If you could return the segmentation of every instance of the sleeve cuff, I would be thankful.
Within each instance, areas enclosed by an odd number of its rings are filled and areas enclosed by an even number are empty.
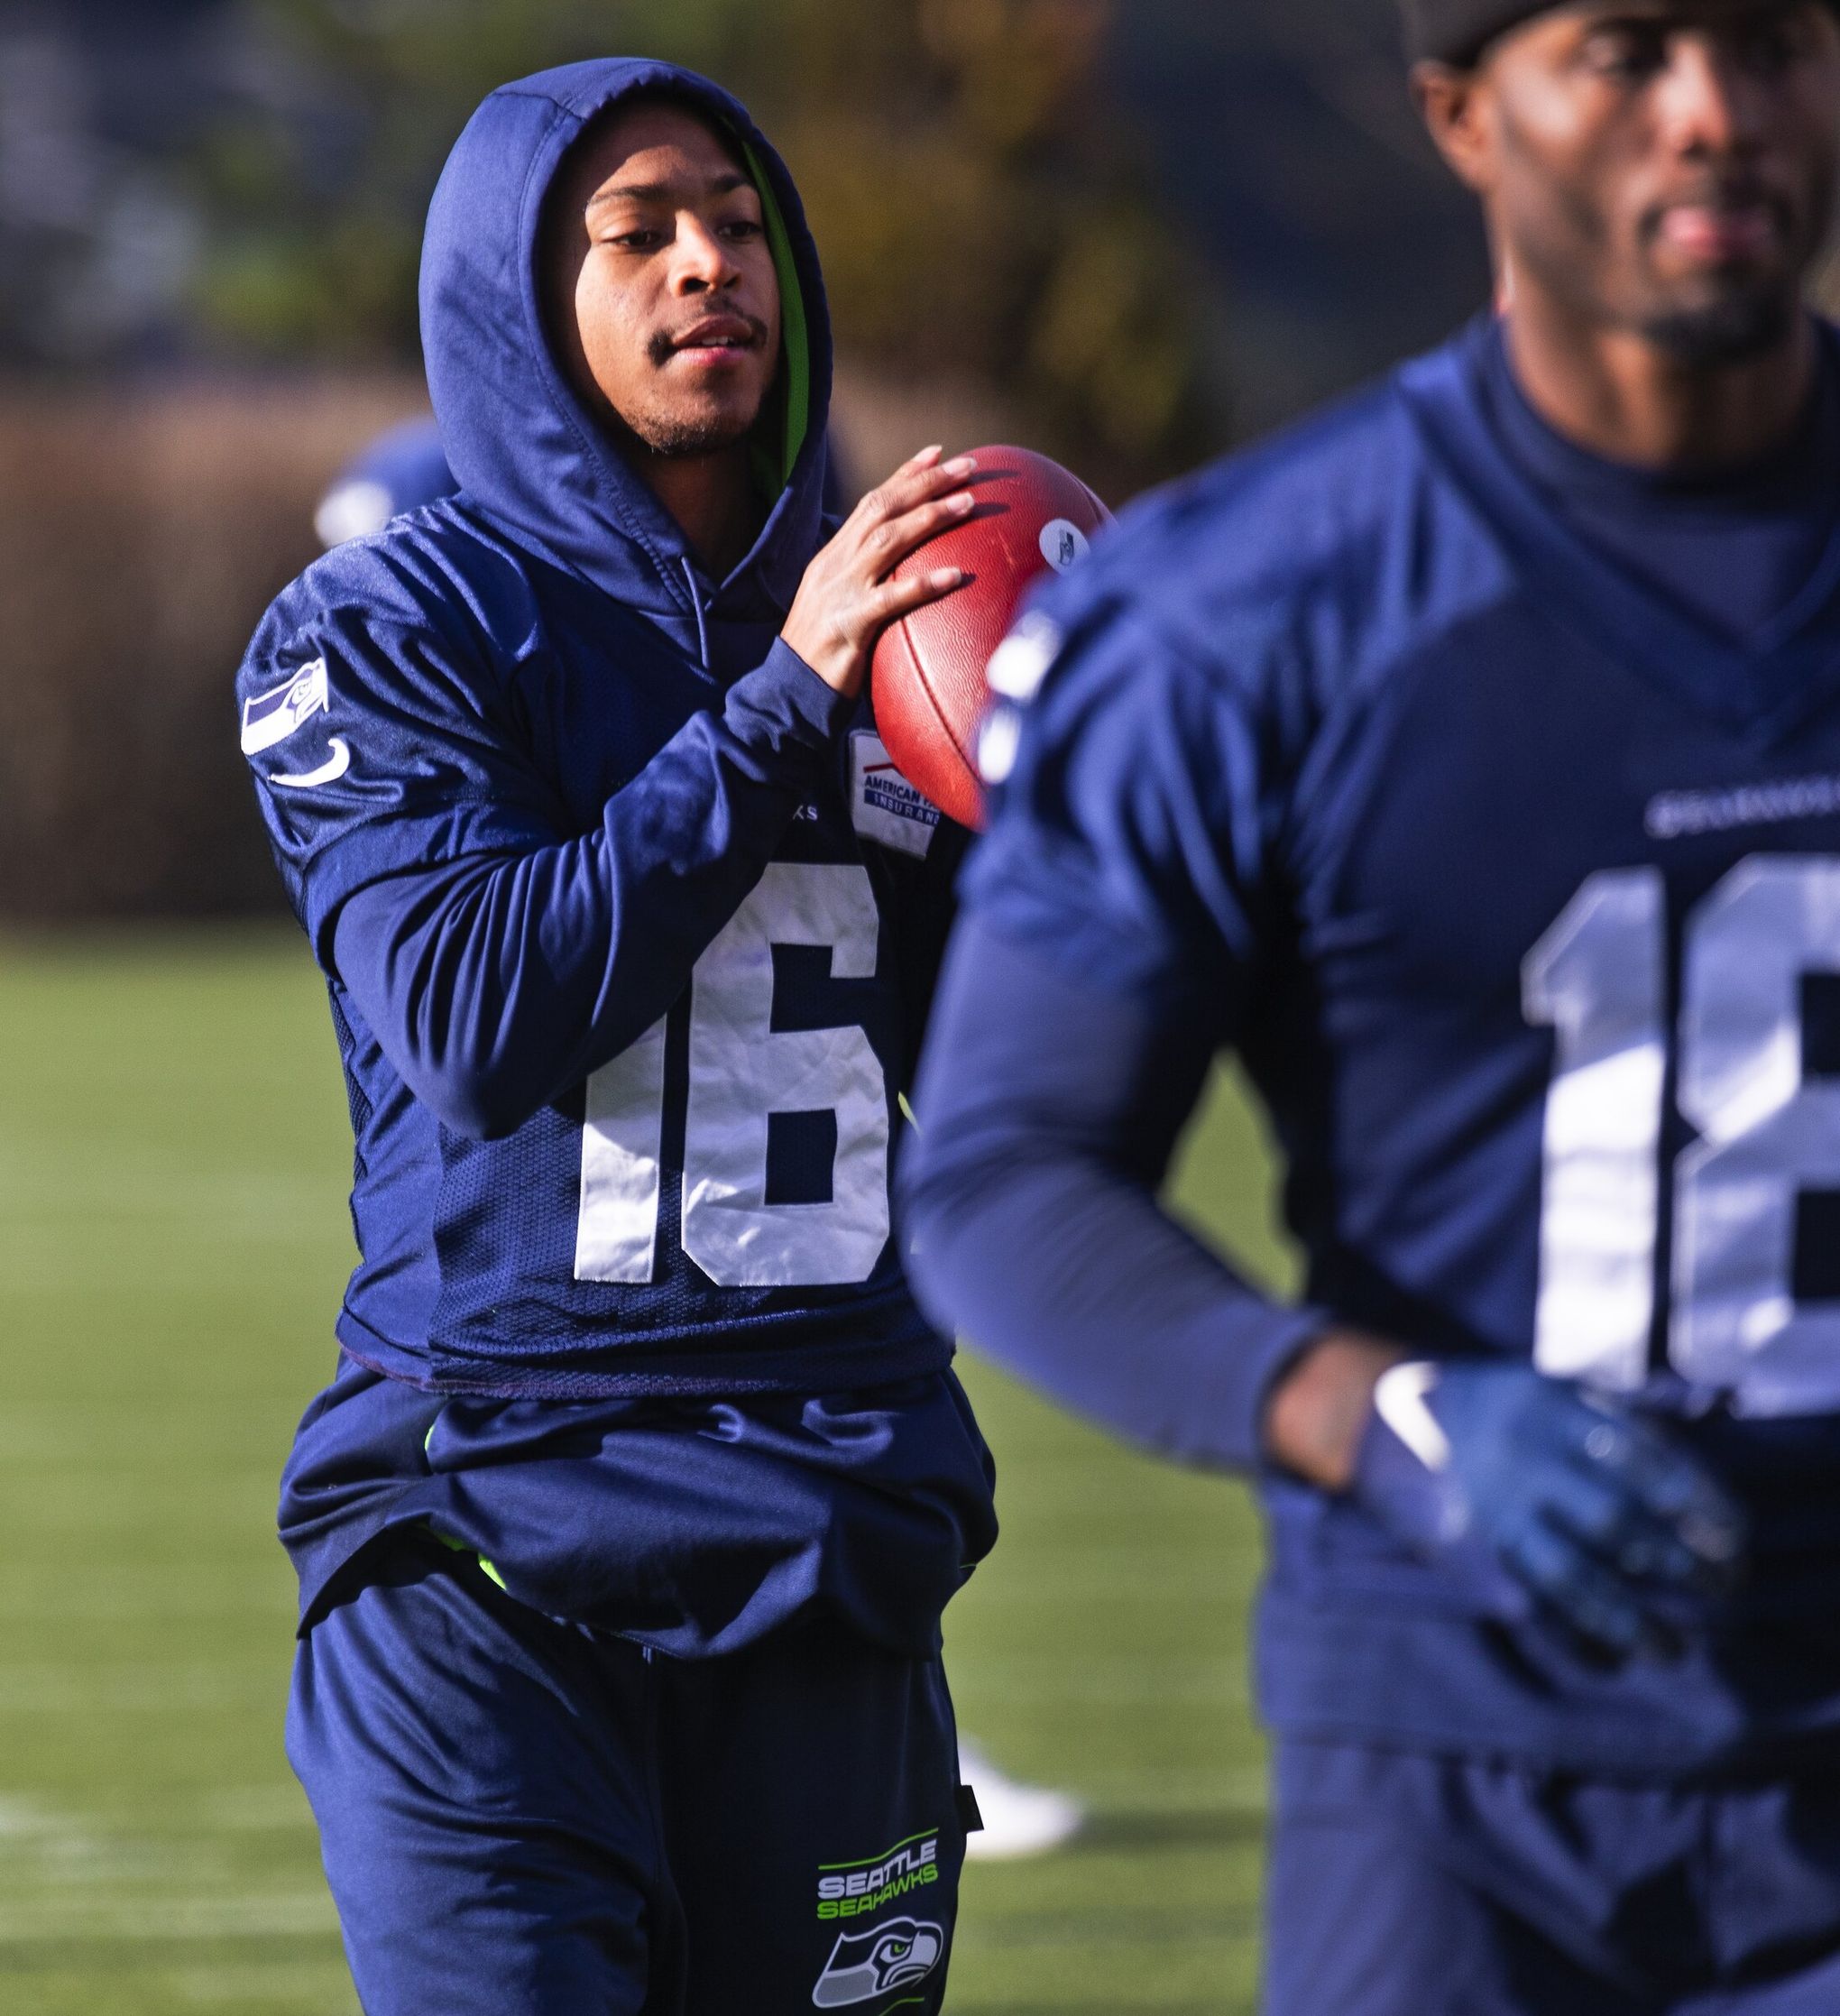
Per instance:
[[[1193,1460],[1241,1471],[1256,1470],[1269,1462],[1263,1431],[1272,1393],[1297,1359],[1333,1326],[1326,1312],[1308,1308],[1275,1312],[1268,1303],[1230,1327],[1252,1334],[1228,1335],[1210,1356],[1196,1397],[1197,1446],[1188,1452]]]
[[[726,725],[745,742],[768,744],[777,749],[799,746],[814,750],[828,750],[858,704],[856,700],[835,692],[780,638],[759,667],[739,679],[727,694],[723,712]]]

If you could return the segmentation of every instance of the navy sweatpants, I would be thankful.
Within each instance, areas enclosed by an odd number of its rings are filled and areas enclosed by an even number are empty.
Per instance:
[[[468,1558],[409,1541],[378,1566],[372,1579],[316,1622],[299,1648],[289,1717],[289,1754],[312,1802],[354,1977],[367,2016],[786,2016],[819,2008],[931,2016],[943,1999],[964,1845],[952,1711],[940,1663],[893,1656],[838,1628],[796,1625],[732,1656],[690,1663],[652,1657],[630,1643],[546,1618],[501,1594]]]
[[[1686,1785],[1609,1781],[1497,1763],[1287,1741],[1278,1750],[1265,1940],[1265,2016],[1835,2016],[1840,2011],[1840,1772],[1828,1768]]]

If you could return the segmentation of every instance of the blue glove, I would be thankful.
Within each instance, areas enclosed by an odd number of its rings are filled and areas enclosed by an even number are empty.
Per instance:
[[[1679,1646],[1672,1623],[1688,1605],[1712,1602],[1734,1586],[1746,1545],[1743,1515],[1697,1460],[1652,1419],[1638,1416],[1626,1402],[1513,1364],[1412,1362],[1383,1374],[1357,1459],[1354,1494],[1388,1529],[1426,1558],[1443,1564],[1494,1615],[1522,1618],[1543,1608],[1594,1652],[1619,1661],[1639,1652],[1667,1654]]]

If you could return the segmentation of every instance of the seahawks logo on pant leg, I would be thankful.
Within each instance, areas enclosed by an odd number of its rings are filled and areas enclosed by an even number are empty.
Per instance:
[[[823,2010],[863,2002],[896,1987],[918,1981],[932,1972],[944,1953],[944,1934],[939,1924],[898,1918],[859,1934],[840,1936],[813,1993],[813,2002]]]

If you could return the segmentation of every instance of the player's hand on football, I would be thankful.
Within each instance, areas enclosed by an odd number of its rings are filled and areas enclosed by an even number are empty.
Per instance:
[[[1614,1660],[1677,1650],[1682,1612],[1728,1593],[1739,1573],[1746,1540],[1743,1515],[1698,1460],[1661,1425],[1623,1403],[1518,1365],[1403,1364],[1384,1376],[1357,1458],[1354,1491],[1392,1530],[1428,1557],[1442,1560],[1502,1615],[1545,1610],[1595,1653]]]
[[[962,485],[976,465],[969,456],[943,462],[935,446],[923,450],[863,498],[830,542],[814,556],[804,576],[781,634],[787,644],[826,684],[847,697],[860,690],[876,642],[887,624],[952,592],[964,578],[957,567],[924,568],[897,581],[888,578],[896,567],[926,540],[971,514],[976,500]]]

